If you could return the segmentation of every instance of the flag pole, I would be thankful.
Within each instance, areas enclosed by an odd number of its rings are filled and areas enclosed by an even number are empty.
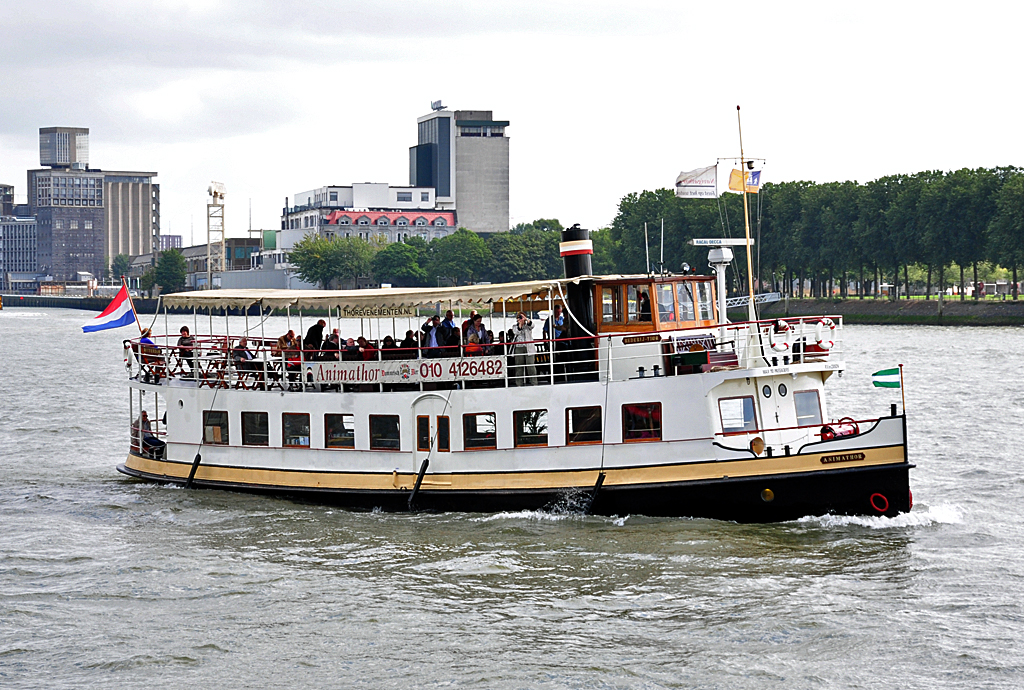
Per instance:
[[[903,377],[903,364],[899,364],[900,378],[900,385],[903,407],[903,411],[905,415],[906,410],[905,403],[905,391]]]
[[[737,117],[741,155],[740,160],[740,179],[742,188],[744,212],[746,245],[746,253],[748,273],[748,321],[757,321],[755,303],[752,269],[752,259],[750,246],[751,242],[749,220],[749,212],[747,194],[746,169],[742,139],[742,130],[739,105],[737,105]]]
[[[140,331],[140,336],[144,330],[138,320],[137,312],[134,306],[134,303],[131,297],[130,290],[128,287],[125,277],[122,274],[122,286],[125,290],[128,297],[129,303],[131,307],[136,324]]]

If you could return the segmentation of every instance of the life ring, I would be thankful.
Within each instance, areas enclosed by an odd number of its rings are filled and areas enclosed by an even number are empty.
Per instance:
[[[130,341],[124,339],[123,343],[124,353],[123,351],[125,369],[130,371],[131,365],[132,350]]]
[[[790,351],[790,344],[788,341],[789,336],[792,332],[792,328],[789,323],[779,318],[772,326],[769,330],[769,343],[772,350],[780,353]],[[784,338],[780,341],[776,341],[776,334],[783,334]]]
[[[873,509],[877,511],[878,513],[883,514],[889,509],[889,503],[886,497],[880,493],[874,493],[870,496],[869,500]],[[876,503],[876,499],[878,499],[879,503]]]
[[[833,321],[827,317],[823,317],[817,324],[815,328],[815,335],[816,345],[823,350],[830,350],[834,345],[834,341],[832,337],[836,327]],[[828,328],[827,340],[824,330]]]

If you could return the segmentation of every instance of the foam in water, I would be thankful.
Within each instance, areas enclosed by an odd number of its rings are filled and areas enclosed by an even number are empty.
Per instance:
[[[507,511],[481,517],[470,518],[474,522],[489,522],[497,520],[524,520],[547,521],[560,521],[570,519],[585,519],[589,516],[578,513],[552,512],[541,510],[525,510],[521,511]],[[607,518],[612,524],[623,527],[628,518],[628,516]]]
[[[963,511],[960,507],[949,504],[942,504],[934,506],[929,506],[927,510],[904,513],[891,518],[883,516],[847,516],[837,515],[809,516],[801,518],[796,522],[803,523],[816,523],[823,527],[830,528],[854,525],[874,529],[883,529],[917,527],[922,527],[938,524],[960,524],[963,520]]]

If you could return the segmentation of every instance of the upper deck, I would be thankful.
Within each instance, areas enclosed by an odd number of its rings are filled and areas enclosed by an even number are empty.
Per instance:
[[[292,312],[314,309],[323,314],[325,338],[346,319],[375,320],[362,347],[287,346],[263,332],[263,320],[237,334],[196,335],[192,349],[179,347],[176,333],[157,336],[151,345],[127,340],[126,362],[131,379],[143,385],[182,385],[253,390],[378,392],[568,384],[586,381],[613,381],[719,372],[770,370],[774,373],[842,369],[841,317],[805,317],[729,324],[720,322],[713,278],[699,276],[643,275],[592,277],[451,288],[338,291],[215,291],[166,295],[164,305],[226,315],[231,309]],[[433,347],[422,337],[412,347],[388,346],[403,341],[395,320],[402,316],[421,335],[419,310],[426,307],[434,311],[479,309],[491,338],[477,347],[468,343],[464,328],[454,340]],[[510,316],[521,310],[533,318],[532,328],[524,335],[508,330]],[[543,317],[558,307],[564,308],[564,323],[550,332]],[[455,317],[457,327],[465,316]]]

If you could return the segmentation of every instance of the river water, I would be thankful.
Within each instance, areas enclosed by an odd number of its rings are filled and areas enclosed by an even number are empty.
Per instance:
[[[814,517],[776,525],[742,525],[707,520],[585,517],[553,514],[368,514],[220,491],[187,491],[137,482],[114,471],[126,455],[128,414],[120,342],[130,329],[82,334],[88,311],[4,309],[0,317],[0,688],[145,688],[184,684],[207,687],[756,688],[1019,688],[1024,686],[1024,528],[1021,520],[1024,490],[1019,450],[1024,328],[846,327],[847,373],[826,385],[832,415],[884,415],[900,391],[871,388],[870,373],[904,362],[915,509],[895,519]]]

